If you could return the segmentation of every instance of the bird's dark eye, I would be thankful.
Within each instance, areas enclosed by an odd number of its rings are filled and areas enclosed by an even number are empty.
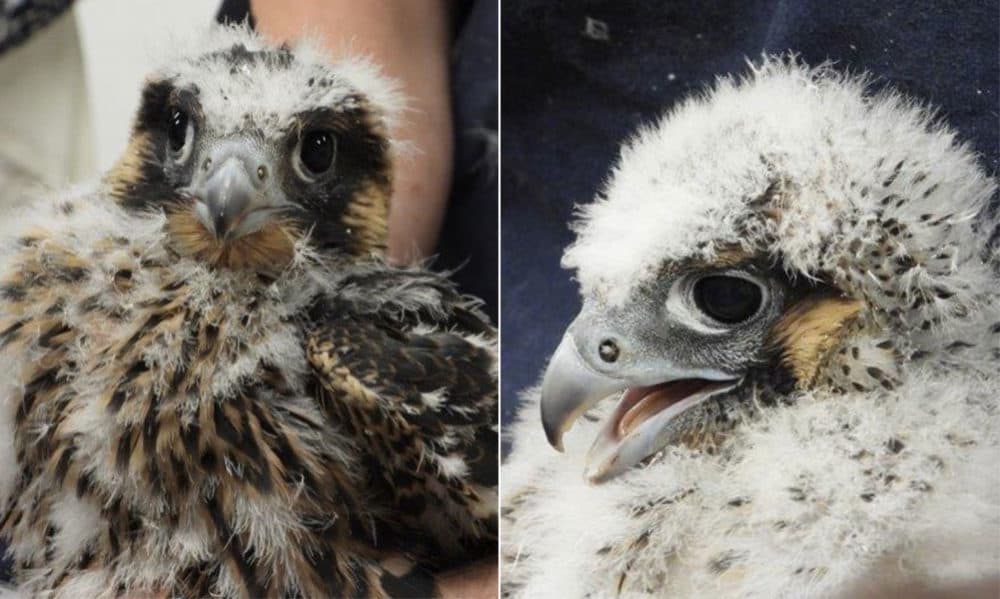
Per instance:
[[[326,172],[331,167],[335,152],[335,138],[331,132],[324,130],[315,130],[307,133],[303,136],[300,149],[300,161],[309,175],[319,175]]]
[[[739,277],[720,275],[715,275],[702,278],[695,283],[693,293],[695,303],[699,309],[715,320],[727,324],[734,324],[745,321],[756,314],[761,305],[763,297],[761,288],[752,281]]]
[[[175,153],[181,152],[187,142],[188,132],[189,118],[186,112],[177,108],[172,108],[169,114],[167,131],[170,150]]]

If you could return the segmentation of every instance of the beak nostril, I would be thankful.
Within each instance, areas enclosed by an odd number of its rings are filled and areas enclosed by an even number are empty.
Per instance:
[[[205,169],[195,180],[191,187],[191,195],[197,199],[194,207],[199,221],[222,244],[254,233],[269,225],[282,198],[276,198],[265,189],[273,175],[267,158],[248,145],[235,142],[226,142],[218,147],[211,150],[211,157],[202,155],[196,164]]]
[[[618,345],[612,339],[604,339],[599,346],[599,356],[604,362],[611,363],[617,362],[620,352]]]

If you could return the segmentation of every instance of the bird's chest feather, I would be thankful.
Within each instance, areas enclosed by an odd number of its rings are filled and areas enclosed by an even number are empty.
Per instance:
[[[135,492],[153,496],[188,488],[195,473],[189,463],[199,462],[199,476],[222,467],[259,486],[267,486],[265,457],[254,444],[250,417],[266,403],[302,399],[306,364],[296,313],[269,293],[269,284],[246,276],[212,272],[172,258],[166,251],[143,251],[122,239],[109,239],[82,250],[42,237],[34,240],[29,235],[3,275],[0,335],[5,366],[12,373],[15,438],[20,462],[47,464],[46,470],[59,481],[74,479],[135,482]]]

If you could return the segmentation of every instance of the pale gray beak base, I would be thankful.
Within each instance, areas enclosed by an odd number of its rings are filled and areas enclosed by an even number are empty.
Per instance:
[[[542,424],[549,443],[559,451],[563,451],[563,434],[587,411],[606,398],[616,396],[619,404],[606,417],[601,430],[587,455],[585,476],[593,485],[605,482],[629,470],[668,445],[677,441],[689,427],[698,425],[705,416],[699,406],[709,398],[728,391],[738,384],[737,376],[708,368],[681,368],[668,359],[622,366],[619,356],[607,361],[616,374],[600,373],[582,356],[577,345],[581,331],[567,332],[553,355],[543,378],[540,402]],[[623,417],[633,409],[638,410],[633,418],[634,426],[622,428]],[[584,338],[609,338],[602,335],[582,334]],[[584,333],[594,332],[583,328]]]
[[[202,191],[202,200],[196,208],[203,223],[220,240],[225,239],[234,226],[241,220],[258,191],[254,186],[249,174],[245,170],[241,161],[232,156],[223,164],[219,166],[205,182]]]
[[[246,142],[229,141],[213,148],[188,192],[196,199],[195,212],[200,222],[221,242],[231,241],[262,229],[282,202],[280,190],[270,179],[271,168],[264,156]]]
[[[624,382],[596,372],[587,365],[581,357],[572,336],[567,333],[554,353],[544,375],[540,402],[542,423],[549,443],[559,451],[563,451],[562,437],[580,415],[606,397],[625,388]]]
[[[707,385],[703,390],[688,396],[657,414],[624,437],[620,437],[616,431],[621,406],[614,411],[595,439],[587,455],[587,465],[584,475],[591,484],[600,484],[620,475],[675,441],[684,433],[683,420],[700,417],[697,413],[699,405],[713,396],[731,389],[738,383],[731,381]]]

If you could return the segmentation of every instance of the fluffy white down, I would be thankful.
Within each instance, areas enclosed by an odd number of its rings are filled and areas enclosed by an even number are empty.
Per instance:
[[[163,48],[161,66],[150,78],[173,78],[179,86],[196,85],[199,90],[199,99],[206,113],[213,115],[212,127],[221,132],[236,131],[245,126],[243,114],[274,115],[275,121],[258,120],[257,124],[268,134],[274,134],[290,125],[292,116],[298,112],[322,106],[335,107],[358,101],[358,94],[366,98],[368,106],[377,108],[379,117],[390,130],[406,108],[404,98],[394,81],[382,75],[380,68],[367,57],[346,46],[334,60],[318,36],[307,35],[296,41],[291,48],[294,58],[290,68],[277,69],[258,64],[241,66],[243,73],[233,72],[231,64],[221,60],[209,61],[199,60],[201,56],[229,50],[239,44],[249,52],[271,50],[275,47],[259,34],[244,26],[213,25],[205,29],[192,31],[187,39],[173,39],[170,48]]]
[[[837,242],[836,217],[852,212],[869,213],[883,197],[883,184],[902,160],[910,177],[895,177],[885,191],[909,199],[903,207],[893,208],[902,221],[917,221],[922,213],[953,212],[956,222],[978,213],[995,189],[995,183],[984,175],[972,150],[957,142],[954,133],[933,120],[932,112],[897,94],[866,95],[867,77],[841,74],[827,64],[814,69],[790,59],[766,59],[744,78],[722,77],[709,92],[684,101],[625,144],[605,188],[595,201],[580,207],[576,241],[565,252],[563,266],[574,270],[584,296],[596,296],[609,305],[622,303],[636,287],[649,280],[665,260],[710,257],[720,244],[753,245],[740,226],[747,222],[748,202],[760,196],[779,176],[798,196],[782,221],[777,248],[790,268],[800,272],[814,272],[822,259],[823,241]]]
[[[963,581],[996,574],[1000,561],[1000,479],[996,382],[942,380],[916,375],[894,395],[812,396],[740,428],[723,457],[676,449],[660,460],[604,486],[591,486],[583,480],[584,457],[599,425],[582,419],[565,438],[566,454],[557,454],[548,446],[537,420],[537,393],[528,394],[523,420],[514,427],[515,449],[503,471],[502,506],[517,506],[515,519],[504,526],[505,581],[522,597],[640,596],[823,597],[861,581],[886,560],[902,575],[935,582]],[[517,503],[525,489],[534,494]]]
[[[776,257],[792,276],[819,277],[865,303],[865,313],[884,330],[869,330],[872,344],[887,335],[925,359],[899,364],[902,384],[891,391],[842,393],[816,391],[740,424],[715,455],[673,447],[649,465],[596,487],[583,479],[586,454],[600,424],[583,417],[565,437],[565,454],[556,453],[547,443],[538,417],[538,389],[526,392],[519,420],[509,432],[514,446],[502,472],[504,586],[515,597],[829,597],[885,574],[931,583],[966,581],[1000,574],[1000,385],[997,377],[998,285],[993,264],[982,259],[993,222],[974,224],[997,187],[978,165],[974,154],[925,108],[890,92],[866,96],[866,78],[843,75],[826,66],[812,69],[791,59],[766,59],[744,78],[723,78],[706,94],[687,100],[626,144],[605,188],[596,201],[580,208],[577,239],[564,255],[564,266],[575,271],[584,298],[606,305],[622,304],[667,261],[712,260],[718,247],[731,244]],[[761,224],[752,203],[778,180],[789,197],[776,224]],[[894,259],[875,252],[893,220],[904,228],[897,255],[919,265],[892,277]],[[607,401],[592,413],[601,420],[612,407]],[[916,297],[933,298],[912,309]],[[922,331],[922,318],[935,323]]]

